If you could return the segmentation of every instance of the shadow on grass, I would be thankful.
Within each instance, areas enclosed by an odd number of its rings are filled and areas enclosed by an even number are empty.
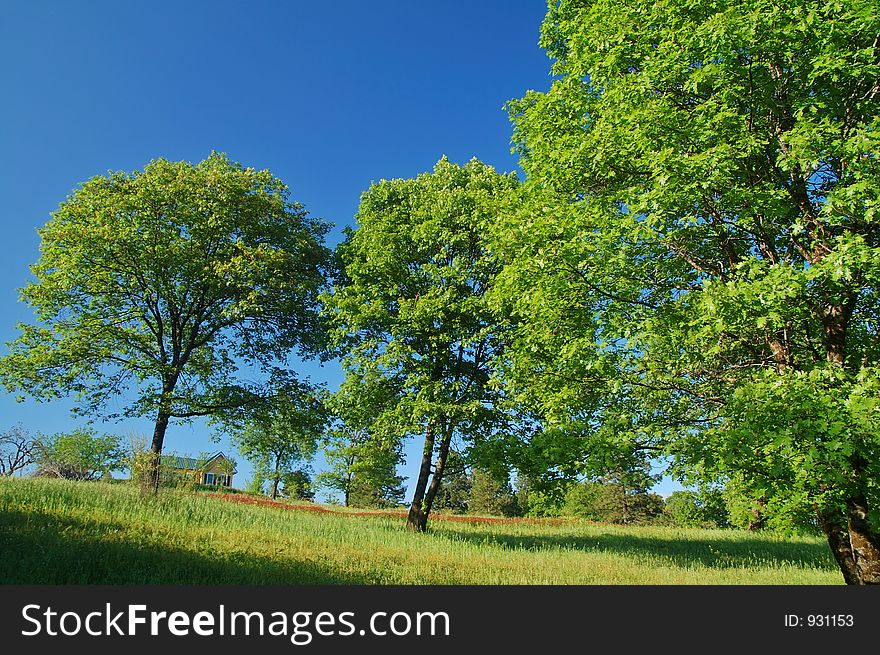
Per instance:
[[[613,534],[609,533],[588,537],[555,536],[551,535],[527,536],[503,535],[490,532],[462,532],[454,533],[457,539],[479,543],[485,543],[508,549],[528,550],[565,549],[641,556],[664,560],[681,567],[700,565],[715,568],[729,568],[752,567],[759,565],[786,565],[836,571],[838,567],[828,547],[822,543],[772,541],[747,538],[736,540],[682,539]]]
[[[286,584],[366,584],[366,580],[354,575],[344,575],[311,562],[295,561],[282,562],[269,557],[240,552],[222,553],[197,551],[198,543],[191,549],[168,545],[149,535],[135,541],[120,532],[118,540],[113,538],[112,526],[93,524],[47,515],[17,512],[0,512],[0,584],[188,584],[211,585],[235,584],[239,585]]]

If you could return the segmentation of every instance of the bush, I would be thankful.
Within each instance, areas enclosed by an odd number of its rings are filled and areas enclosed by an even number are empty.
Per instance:
[[[566,494],[564,514],[589,520],[602,522],[622,524],[649,524],[657,522],[663,511],[664,505],[663,498],[656,494],[640,492],[630,492],[618,483],[588,482],[573,485]]]
[[[714,490],[699,492],[688,490],[674,492],[665,500],[664,513],[665,522],[676,527],[697,528],[723,528],[730,526],[730,519],[722,492]]]

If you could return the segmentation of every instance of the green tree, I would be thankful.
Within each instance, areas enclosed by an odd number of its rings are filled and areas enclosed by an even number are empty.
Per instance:
[[[323,439],[323,450],[329,468],[316,476],[316,485],[341,493],[344,506],[383,507],[397,505],[402,501],[405,490],[402,477],[396,472],[403,459],[402,441],[391,431],[382,428],[381,418],[391,399],[391,388],[384,377],[371,376],[368,380],[350,374],[329,401],[333,419]]]
[[[308,471],[301,469],[287,470],[282,477],[282,488],[283,494],[289,498],[302,501],[314,501],[315,494],[311,476]]]
[[[362,197],[357,216],[358,226],[337,249],[343,278],[326,300],[329,316],[337,326],[335,342],[347,350],[343,360],[347,375],[362,379],[383,377],[391,388],[392,401],[379,409],[372,433],[400,437],[423,434],[424,446],[407,522],[409,529],[425,531],[434,499],[440,489],[453,435],[470,440],[490,434],[498,416],[497,391],[491,386],[489,365],[503,341],[484,295],[501,262],[486,247],[484,237],[499,212],[499,202],[518,186],[514,175],[501,175],[475,159],[460,167],[443,158],[432,171],[412,179],[384,180],[371,186]]]
[[[259,495],[264,495],[267,478],[265,470],[267,467],[262,463],[253,466],[253,473],[245,488],[245,491],[250,494]]]
[[[432,508],[458,514],[463,514],[467,512],[471,492],[472,478],[467,468],[465,458],[456,449],[450,449],[445,465],[443,483],[436,495]]]
[[[686,490],[675,491],[666,498],[663,512],[672,524],[679,527],[694,528],[722,528],[730,526],[730,518],[723,495],[723,491],[713,489],[700,491]]]
[[[77,480],[96,480],[110,475],[111,471],[124,468],[126,457],[120,437],[113,435],[98,435],[92,428],[81,428],[68,433],[58,433],[48,437],[42,437],[37,440],[35,446],[36,475]]]
[[[21,334],[10,346],[10,354],[0,360],[0,381],[11,391],[24,391],[44,400],[73,394],[79,413],[95,414],[117,395],[131,398],[124,415],[156,417],[151,446],[156,474],[169,420],[213,415],[252,399],[260,390],[235,376],[242,363],[270,369],[295,348],[308,349],[316,345],[316,302],[328,253],[321,243],[326,226],[307,217],[301,205],[290,200],[287,187],[267,170],[255,171],[214,153],[198,164],[154,160],[141,172],[119,172],[92,178],[71,194],[41,230],[41,258],[31,269],[36,280],[23,287],[20,298],[34,309],[39,322],[20,326]]]
[[[518,515],[533,517],[548,518],[561,516],[563,511],[565,493],[558,481],[556,483],[556,493],[550,492],[539,483],[537,485],[526,473],[517,470],[515,480],[515,492]]]
[[[467,509],[470,514],[484,514],[496,516],[515,516],[517,512],[517,502],[508,480],[500,481],[494,473],[476,467],[471,474],[471,481]]]
[[[327,411],[319,390],[307,384],[293,381],[277,390],[272,399],[258,407],[242,414],[239,421],[231,423],[227,428],[231,435],[231,440],[245,458],[271,482],[270,497],[276,499],[279,493],[279,486],[286,476],[293,473],[299,464],[311,462],[328,419]]]
[[[499,247],[509,258],[503,296],[524,322],[512,360],[523,386],[537,373],[533,395],[554,421],[567,414],[599,421],[608,408],[627,402],[635,441],[674,456],[680,473],[739,477],[753,499],[763,499],[775,514],[809,511],[816,515],[847,583],[880,583],[880,341],[876,327],[880,306],[880,182],[880,59],[877,55],[880,17],[875,0],[801,1],[786,4],[722,1],[617,2],[565,0],[551,7],[542,29],[542,44],[554,59],[552,88],[511,103],[516,141],[532,198],[526,211],[499,226]]]
[[[570,486],[565,498],[564,514],[589,520],[627,525],[636,524],[648,524],[656,522],[663,512],[664,504],[662,497],[642,490],[634,490],[616,482],[592,481],[588,480]]]

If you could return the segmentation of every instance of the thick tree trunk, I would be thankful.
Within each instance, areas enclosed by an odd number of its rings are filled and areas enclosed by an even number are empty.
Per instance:
[[[818,517],[821,528],[825,534],[830,548],[840,569],[846,584],[850,585],[859,584],[859,579],[850,543],[848,530],[845,521],[841,521],[840,517],[828,512],[819,512]]]
[[[452,431],[451,427],[447,425],[442,438],[436,464],[435,464],[433,476],[424,502],[424,510],[423,514],[424,526],[422,530],[427,529],[427,521],[435,498],[441,487],[446,464],[450,448]]]
[[[822,318],[825,335],[827,361],[844,367],[846,351],[847,327],[855,304],[854,298],[850,298],[845,305],[829,305],[824,308]]]
[[[853,462],[852,477],[857,490],[846,499],[846,515],[833,522],[825,521],[822,525],[847,584],[868,585],[880,584],[880,534],[872,529],[868,519],[869,511],[863,483],[865,463],[858,455]],[[824,308],[822,317],[827,351],[827,361],[842,368],[846,365],[847,328],[856,304],[856,295],[850,291],[842,304],[829,304]],[[830,530],[825,526],[830,523]]]
[[[433,422],[429,422],[426,429],[421,465],[407,519],[407,528],[414,531],[424,532],[427,527],[427,515],[423,503],[431,471],[435,439]]]
[[[850,499],[847,505],[847,520],[850,545],[854,562],[855,571],[858,577],[858,584],[866,585],[880,584],[880,534],[871,529],[868,520],[868,509],[865,497],[858,496]]]
[[[843,576],[845,583],[849,585],[871,585],[880,584],[880,534],[870,528],[867,519],[867,508],[863,498],[855,498],[848,501],[846,515],[826,513],[819,513],[819,522]]]

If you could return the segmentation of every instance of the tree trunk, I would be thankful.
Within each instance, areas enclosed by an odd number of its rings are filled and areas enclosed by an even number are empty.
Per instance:
[[[279,482],[280,482],[280,458],[276,457],[276,460],[273,478],[273,482],[271,494],[271,499],[277,499]]]
[[[748,521],[747,530],[750,531],[759,531],[764,529],[766,524],[766,517],[765,512],[766,504],[766,500],[760,497],[751,508],[750,511],[751,516]]]
[[[426,430],[421,464],[407,520],[407,528],[414,531],[424,532],[427,527],[427,514],[423,506],[424,498],[431,470],[435,438],[434,433],[434,423],[429,420]]]
[[[149,476],[149,484],[154,494],[158,493],[160,482],[160,474],[161,454],[164,442],[165,433],[166,433],[170,418],[170,414],[165,408],[161,408],[158,413],[154,428],[148,472]]]
[[[850,297],[844,305],[827,305],[823,311],[822,319],[825,336],[827,361],[842,367],[845,363],[846,350],[847,328],[855,303],[854,298]]]
[[[866,499],[860,495],[850,499],[847,505],[847,521],[851,551],[858,580],[857,584],[866,585],[880,584],[880,534],[871,529],[868,520],[868,511]]]
[[[857,585],[880,584],[880,534],[873,530],[868,521],[869,514],[866,497],[863,491],[856,491],[847,497],[845,516],[833,521],[820,515],[820,523],[837,560],[846,583]],[[846,362],[847,327],[856,303],[856,295],[850,291],[842,304],[829,304],[824,308],[822,317],[827,351],[827,361],[843,368]],[[852,477],[857,486],[863,484],[865,462],[857,456],[853,464]]]
[[[441,487],[446,462],[448,458],[451,440],[452,430],[451,426],[447,425],[443,435],[431,483],[428,489],[424,504],[424,526],[422,530],[427,529],[427,520],[431,510],[435,498]]]
[[[840,569],[846,584],[850,585],[859,584],[859,579],[845,521],[841,521],[839,517],[829,512],[819,512],[818,517],[820,526],[825,534],[830,548]]]
[[[158,494],[160,482],[161,464],[161,455],[164,443],[164,439],[171,416],[172,395],[177,381],[177,376],[173,375],[163,380],[163,386],[151,446],[151,454],[149,466],[150,483],[154,494]]]

